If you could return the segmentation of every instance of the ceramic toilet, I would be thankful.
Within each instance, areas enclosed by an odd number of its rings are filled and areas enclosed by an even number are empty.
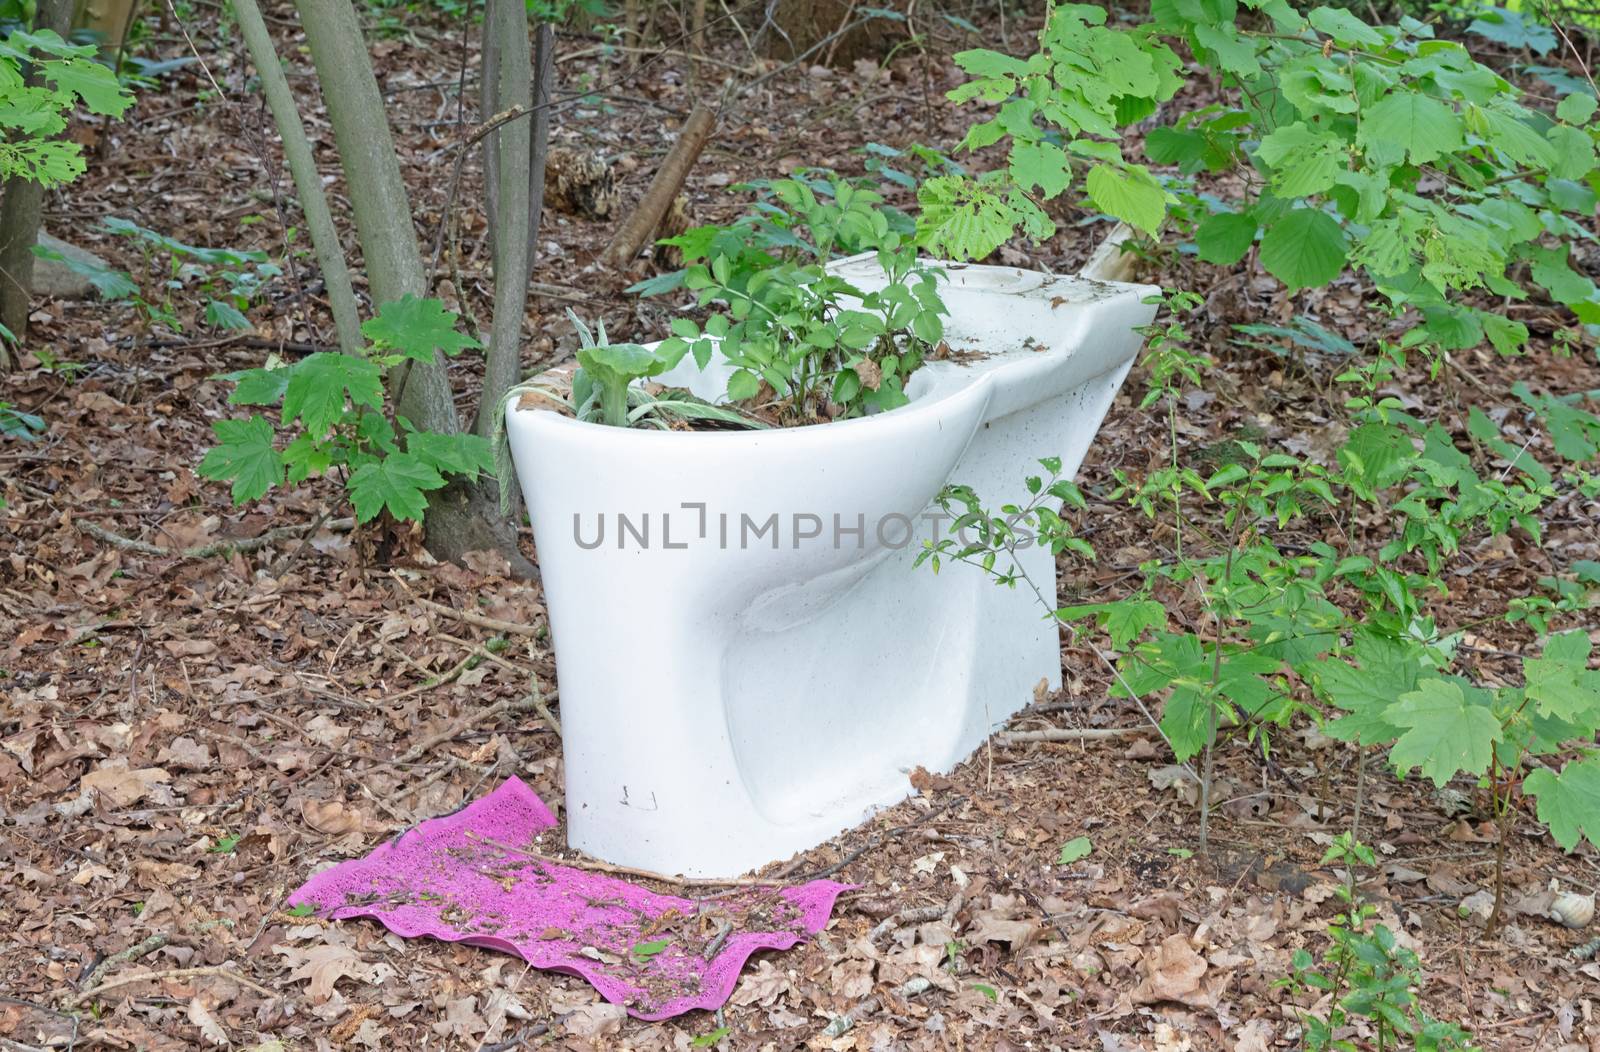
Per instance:
[[[1058,630],[1028,588],[1002,589],[973,567],[947,563],[939,574],[912,565],[924,541],[943,534],[933,499],[948,482],[970,485],[991,507],[1019,498],[1040,457],[1060,456],[1067,476],[1077,468],[1142,341],[1135,329],[1153,319],[1152,287],[1052,277],[1012,268],[943,264],[949,357],[926,364],[907,385],[912,404],[870,417],[784,430],[691,432],[626,429],[583,423],[547,410],[507,408],[508,436],[533,526],[550,618],[560,686],[569,838],[572,846],[615,863],[692,876],[732,876],[816,845],[909,794],[908,771],[952,769],[1028,701],[1039,680],[1060,684]],[[722,396],[726,369],[697,370],[687,361],[663,380],[712,399]],[[1055,565],[1046,549],[1019,552],[1029,576],[1055,601]],[[863,289],[882,279],[874,262],[857,256],[834,266]]]

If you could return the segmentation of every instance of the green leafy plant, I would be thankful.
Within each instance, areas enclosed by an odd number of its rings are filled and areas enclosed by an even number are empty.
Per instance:
[[[218,445],[208,452],[197,470],[204,478],[231,482],[235,504],[259,498],[276,486],[298,484],[313,476],[338,475],[361,523],[386,511],[396,519],[420,520],[426,508],[426,492],[444,487],[451,476],[473,480],[493,468],[489,442],[474,434],[438,434],[414,429],[408,420],[385,414],[384,371],[405,361],[431,362],[436,351],[452,356],[481,344],[456,330],[457,315],[444,310],[440,301],[409,296],[384,306],[361,327],[369,343],[360,356],[319,351],[290,365],[252,369],[220,377],[236,384],[228,401],[237,405],[281,407],[277,426],[261,414],[213,423]]]
[[[821,172],[758,184],[763,196],[757,212],[731,225],[700,227],[662,243],[681,249],[688,266],[679,278],[635,288],[647,292],[667,291],[678,279],[697,294],[700,308],[717,306],[703,325],[689,318],[675,318],[663,353],[690,352],[703,370],[717,357],[731,366],[727,399],[767,407],[784,423],[812,423],[905,405],[905,383],[943,338],[945,308],[937,290],[937,269],[918,259],[908,219],[883,205],[883,197],[864,182]],[[881,287],[861,288],[839,276],[826,265],[837,254],[873,251],[884,275]]]
[[[95,47],[70,44],[48,29],[35,32],[16,27],[0,38],[0,178],[19,177],[51,187],[73,180],[85,170],[81,144],[59,137],[72,111],[81,106],[93,114],[120,117],[133,100],[110,69],[95,61]],[[39,74],[31,84],[24,72],[31,69]]]
[[[1294,993],[1312,992],[1329,1000],[1325,1016],[1302,1010],[1303,1047],[1313,1052],[1353,1052],[1365,1046],[1383,1050],[1414,1049],[1418,1052],[1471,1052],[1470,1035],[1458,1026],[1432,1018],[1420,1005],[1415,992],[1423,983],[1420,960],[1414,952],[1400,944],[1391,928],[1374,921],[1378,910],[1361,898],[1355,878],[1356,866],[1374,867],[1377,859],[1372,849],[1347,832],[1339,834],[1322,859],[1324,865],[1343,863],[1348,878],[1336,892],[1345,910],[1328,928],[1329,943],[1320,960],[1304,949],[1296,950],[1292,958],[1293,976],[1279,983]],[[1371,1034],[1362,1044],[1341,1036],[1361,1019]]]
[[[175,294],[197,297],[203,302],[202,321],[208,328],[228,330],[249,329],[251,324],[244,313],[282,271],[263,251],[193,246],[119,217],[108,217],[103,223],[112,233],[133,240],[142,252],[146,268],[161,291],[157,299],[145,299],[135,281],[125,272],[68,260],[68,267],[90,279],[106,300],[130,299],[149,322],[181,333],[183,324],[174,301]],[[47,249],[35,253],[55,258]]]
[[[662,343],[651,349],[635,343],[613,343],[608,340],[603,322],[598,322],[596,335],[569,309],[568,314],[579,335],[578,368],[573,375],[571,407],[580,420],[621,427],[634,426],[666,428],[695,419],[747,427],[761,427],[766,425],[727,408],[712,405],[680,391],[656,392],[638,383],[671,370],[684,356],[686,348]]]
[[[920,237],[925,246],[960,257],[982,257],[1017,232],[1043,239],[1056,229],[1043,205],[1077,185],[1093,207],[1154,235],[1179,199],[1199,201],[1192,184],[1197,174],[1237,173],[1246,193],[1185,222],[1201,261],[1231,265],[1254,249],[1262,266],[1292,290],[1324,285],[1353,268],[1399,309],[1419,312],[1429,341],[1449,351],[1488,341],[1501,352],[1520,350],[1529,335],[1522,322],[1470,300],[1480,290],[1509,301],[1540,294],[1570,309],[1582,323],[1600,323],[1600,291],[1570,265],[1566,242],[1583,236],[1580,223],[1596,208],[1595,97],[1587,92],[1567,95],[1548,113],[1456,42],[1436,39],[1432,27],[1407,16],[1394,26],[1368,24],[1342,7],[1316,7],[1303,15],[1285,0],[1155,4],[1148,21],[1127,27],[1109,27],[1103,8],[1068,4],[1053,9],[1034,54],[1022,59],[987,50],[962,51],[955,59],[973,78],[950,96],[998,105],[994,116],[971,126],[961,146],[970,150],[1006,143],[1007,167],[977,176],[945,175],[922,183]],[[1169,106],[1190,74],[1173,48],[1180,44],[1241,100],[1172,114]],[[1123,154],[1122,130],[1158,113],[1167,120],[1144,137],[1145,161],[1178,169],[1165,176]],[[1473,23],[1475,32],[1548,41],[1520,17],[1501,10]]]

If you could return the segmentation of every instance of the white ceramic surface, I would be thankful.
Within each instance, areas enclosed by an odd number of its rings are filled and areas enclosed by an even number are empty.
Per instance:
[[[1141,344],[1135,328],[1152,320],[1151,287],[1052,277],[1011,268],[945,264],[948,341],[957,355],[925,365],[909,383],[910,405],[871,417],[786,430],[695,432],[622,429],[578,422],[550,411],[508,408],[509,439],[534,528],[557,660],[563,724],[568,829],[571,845],[615,863],[695,876],[731,876],[809,848],[909,794],[909,770],[949,771],[1031,698],[1038,681],[1060,685],[1058,631],[1025,587],[1000,589],[972,567],[911,568],[922,541],[935,535],[933,498],[947,482],[970,484],[990,506],[1024,497],[1023,479],[1052,454],[1074,473]],[[717,399],[726,377],[714,364],[702,375],[688,362],[665,380]],[[1055,561],[1042,549],[1021,552],[1027,572],[1054,598]],[[863,288],[883,279],[872,260],[856,256],[835,266]]]

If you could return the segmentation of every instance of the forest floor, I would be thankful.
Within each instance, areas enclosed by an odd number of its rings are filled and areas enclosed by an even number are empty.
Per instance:
[[[1129,728],[1113,741],[988,746],[948,777],[919,777],[912,799],[786,865],[785,872],[834,866],[853,885],[827,930],[796,949],[754,958],[724,1012],[643,1024],[605,1006],[585,983],[483,949],[396,937],[370,921],[326,925],[283,913],[283,898],[319,867],[364,853],[419,820],[450,811],[515,773],[561,812],[561,742],[534,714],[483,710],[526,696],[531,676],[558,690],[539,586],[511,581],[492,558],[436,566],[410,536],[379,561],[369,535],[328,528],[246,553],[184,557],[108,542],[105,533],[175,551],[339,515],[332,486],[306,486],[241,509],[193,473],[213,421],[230,413],[219,374],[329,339],[325,310],[306,311],[310,267],[274,205],[290,192],[240,49],[208,5],[182,28],[157,29],[140,47],[144,58],[205,58],[167,71],[122,124],[84,134],[101,158],[83,181],[49,201],[48,228],[127,267],[158,303],[165,266],[99,227],[114,214],[192,244],[296,253],[240,335],[205,330],[191,284],[170,294],[184,334],[153,328],[128,304],[45,302],[34,316],[24,368],[0,382],[0,398],[48,420],[40,441],[0,445],[0,992],[0,1044],[7,1048],[499,1049],[522,1047],[677,1049],[706,1046],[729,1049],[1062,1049],[1253,1052],[1298,1046],[1297,1003],[1279,986],[1295,949],[1322,950],[1339,876],[1318,863],[1332,836],[1350,826],[1357,774],[1349,751],[1305,727],[1274,737],[1270,759],[1241,739],[1219,749],[1220,805],[1211,858],[1197,855],[1195,796],[1133,707],[1107,699],[1108,677],[1089,651],[1063,644],[1063,690],[1039,697],[1013,727]],[[1478,906],[1491,882],[1496,831],[1470,787],[1450,798],[1371,766],[1361,824],[1382,865],[1363,889],[1425,962],[1424,1000],[1434,1014],[1466,1025],[1484,1049],[1600,1050],[1600,963],[1575,952],[1593,937],[1543,918],[1540,894],[1551,884],[1592,893],[1600,868],[1588,847],[1565,856],[1531,819],[1507,843],[1510,921],[1488,938]],[[736,93],[687,188],[693,222],[730,219],[745,205],[729,185],[814,164],[860,172],[866,142],[953,144],[965,122],[942,97],[960,78],[946,54],[903,51],[888,64],[784,69],[750,94]],[[1201,273],[1176,251],[1155,258],[1145,277],[1206,294],[1199,330],[1219,366],[1183,406],[1180,445],[1195,465],[1241,437],[1329,460],[1342,439],[1337,354],[1236,343],[1233,323],[1285,323],[1301,312],[1358,344],[1389,324],[1354,285],[1300,298],[1247,271]],[[560,82],[606,93],[557,115],[555,139],[611,158],[623,206],[605,222],[550,216],[535,277],[556,288],[535,298],[526,365],[555,364],[572,346],[562,298],[620,335],[660,332],[661,307],[620,292],[632,280],[591,263],[648,179],[697,95],[680,55],[626,58],[575,34],[562,39]],[[484,229],[472,165],[460,201],[447,202],[448,170],[476,116],[462,99],[459,29],[441,20],[374,45],[425,246],[447,208],[462,210],[464,306],[486,315]],[[1140,473],[1167,455],[1165,419],[1137,408],[1144,381],[1133,374],[1080,476],[1092,507],[1080,519],[1102,562],[1062,564],[1065,594],[1115,595],[1168,538],[1140,515],[1104,498],[1113,468]],[[1440,619],[1475,622],[1484,651],[1525,649],[1533,633],[1493,619],[1505,596],[1577,558],[1600,559],[1599,507],[1574,497],[1547,508],[1543,544],[1517,532],[1464,554]],[[1600,388],[1594,361],[1537,352],[1520,360],[1468,353],[1442,384],[1417,374],[1398,393],[1413,410],[1459,429],[1468,403],[1512,408],[1514,381],[1556,391]],[[1006,249],[1002,262],[1075,271],[1107,224],[1070,214],[1061,235],[1041,247]],[[273,24],[331,174],[330,136],[284,4]],[[756,62],[730,27],[721,24],[702,84]],[[173,974],[77,1000],[91,985],[145,971]],[[1060,866],[1060,846],[1085,835],[1089,856]],[[446,737],[411,763],[385,764],[437,734]],[[1530,451],[1547,452],[1549,436],[1526,430]],[[912,996],[901,984],[919,974],[934,985]],[[1548,339],[1551,318],[1523,317]],[[495,639],[493,660],[468,661]]]

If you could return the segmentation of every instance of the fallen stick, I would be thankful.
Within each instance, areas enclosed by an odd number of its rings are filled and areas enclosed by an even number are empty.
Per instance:
[[[414,601],[425,608],[451,617],[465,623],[499,632],[530,636],[537,636],[546,630],[541,626],[530,626],[489,617],[469,611],[461,610],[416,595],[403,581],[396,577],[411,595]]]
[[[163,547],[141,540],[124,537],[89,521],[79,521],[75,524],[80,532],[122,549],[157,557],[189,560],[202,559],[227,554],[248,554],[270,546],[282,540],[299,536],[313,529],[318,524],[310,523],[274,528],[254,538],[224,540],[180,549]],[[347,518],[326,522],[324,527],[335,532],[344,532],[354,528],[354,519]]]
[[[1134,735],[1150,734],[1152,728],[1141,726],[1094,729],[1053,728],[1044,730],[1003,732],[995,736],[997,744],[1004,745],[1043,742],[1062,742],[1102,740]]]
[[[684,123],[678,138],[634,211],[623,224],[602,254],[602,261],[614,268],[623,268],[636,256],[675,200],[696,160],[707,144],[715,125],[715,114],[702,106],[697,106]]]
[[[114,978],[76,995],[65,1003],[70,1006],[75,1006],[106,991],[143,982],[157,982],[173,979],[186,979],[207,976],[220,977],[247,987],[269,997],[279,997],[279,994],[245,977],[233,969],[220,965],[138,973]]]
[[[120,964],[131,962],[154,952],[169,943],[169,937],[163,933],[157,933],[132,946],[109,956],[99,963],[84,980],[84,986],[92,989],[99,983],[105,973]]]

